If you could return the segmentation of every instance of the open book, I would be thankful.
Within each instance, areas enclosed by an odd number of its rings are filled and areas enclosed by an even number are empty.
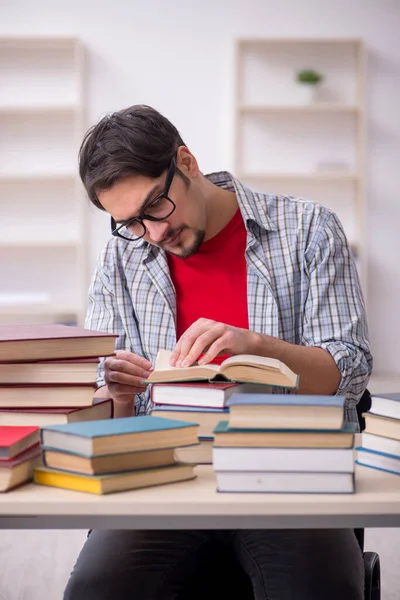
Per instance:
[[[298,388],[299,376],[292,371],[283,363],[277,359],[245,354],[233,356],[226,359],[220,365],[214,364],[199,365],[195,364],[189,367],[172,367],[169,363],[172,352],[160,349],[157,355],[154,371],[144,383],[159,383],[193,381],[226,381],[242,383],[252,383],[291,388]]]

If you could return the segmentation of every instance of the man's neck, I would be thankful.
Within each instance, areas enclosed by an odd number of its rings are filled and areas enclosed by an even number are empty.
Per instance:
[[[207,218],[205,242],[215,236],[228,224],[235,214],[238,208],[238,204],[235,192],[224,189],[212,183],[204,177],[204,192],[206,200]]]

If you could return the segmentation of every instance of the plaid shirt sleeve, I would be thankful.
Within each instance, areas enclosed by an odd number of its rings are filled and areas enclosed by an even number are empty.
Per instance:
[[[349,409],[353,410],[368,383],[372,368],[372,356],[370,351],[364,302],[354,260],[341,223],[334,213],[326,210],[324,226],[316,229],[316,234],[310,244],[307,253],[309,260],[308,265],[310,281],[309,292],[306,303],[303,327],[303,344],[317,346],[329,352],[335,361],[341,374],[341,379],[337,394],[346,396]]]
[[[88,304],[85,322],[85,327],[92,330],[114,333],[118,335],[115,345],[116,350],[120,349],[132,352],[131,342],[128,338],[124,324],[119,311],[118,298],[123,298],[121,282],[116,269],[111,269],[107,266],[112,257],[110,244],[108,244],[98,259],[93,277],[90,284],[88,295]],[[140,414],[146,412],[148,401],[148,391],[141,394],[137,394],[135,398],[135,413]],[[98,368],[96,382],[98,387],[106,385],[104,378],[104,358],[102,358]],[[129,325],[131,339],[138,339],[140,335],[132,318]]]

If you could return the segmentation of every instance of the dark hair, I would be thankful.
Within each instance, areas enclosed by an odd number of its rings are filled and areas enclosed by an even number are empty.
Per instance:
[[[185,145],[178,131],[172,123],[155,109],[145,105],[135,105],[103,117],[100,122],[89,129],[86,133],[79,151],[79,174],[91,201],[96,207],[105,210],[98,198],[97,194],[108,189],[119,180],[130,175],[138,174],[153,178],[157,178],[167,169],[179,146]],[[177,173],[187,179],[178,168]]]

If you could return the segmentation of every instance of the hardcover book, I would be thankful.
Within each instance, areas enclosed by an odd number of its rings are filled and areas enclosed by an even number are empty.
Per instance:
[[[0,326],[0,361],[5,363],[74,358],[100,357],[114,354],[115,341],[118,336],[114,334],[94,331],[79,327],[56,324],[47,325],[14,325],[10,326],[4,325]]]
[[[42,446],[46,449],[51,449],[73,453],[87,457],[141,450],[146,450],[184,446],[197,443],[198,427],[196,423],[146,415],[139,417],[131,417],[93,421],[43,427],[40,431]]]
[[[220,364],[195,365],[184,368],[170,366],[169,362],[172,352],[161,349],[158,353],[154,370],[144,383],[160,383],[184,381],[223,381],[243,383],[251,383],[290,388],[298,388],[299,376],[283,363],[276,359],[244,354],[229,357]]]

